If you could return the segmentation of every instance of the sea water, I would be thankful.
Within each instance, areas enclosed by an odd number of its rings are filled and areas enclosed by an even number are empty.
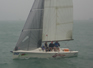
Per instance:
[[[20,35],[22,29],[24,25],[25,21],[0,21],[0,68],[93,68],[93,21],[74,21],[73,38],[75,40],[70,41],[60,42],[61,46],[61,47],[70,48],[71,50],[75,50],[79,51],[78,57],[65,58],[61,58],[57,59],[53,58],[49,59],[49,58],[42,59],[40,58],[23,59],[15,60],[12,59],[12,53],[9,52],[12,50],[13,50]]]

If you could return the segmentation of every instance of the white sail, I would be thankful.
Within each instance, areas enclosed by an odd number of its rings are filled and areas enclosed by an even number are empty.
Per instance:
[[[72,38],[72,34],[73,20],[73,4],[72,0],[45,0],[44,5],[44,11],[43,26],[43,32],[42,41],[49,41],[64,40],[71,40]]]

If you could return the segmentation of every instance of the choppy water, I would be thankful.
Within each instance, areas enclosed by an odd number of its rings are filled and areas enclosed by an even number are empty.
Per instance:
[[[50,59],[43,59],[35,58],[31,59],[17,60],[13,60],[12,58],[12,54],[9,52],[14,48],[19,36],[24,24],[24,21],[0,21],[0,68],[93,68],[93,22],[91,21],[75,21],[74,25],[73,36],[74,40],[69,42],[61,42],[59,43],[63,46],[60,47],[68,47],[73,50],[78,50],[79,52],[79,53],[78,57],[69,58],[55,59],[54,58]]]

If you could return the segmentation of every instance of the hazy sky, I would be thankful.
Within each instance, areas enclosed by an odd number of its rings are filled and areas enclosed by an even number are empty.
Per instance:
[[[0,0],[0,20],[26,20],[32,5],[34,0]],[[82,20],[85,19],[83,20],[87,19],[85,20],[92,19],[93,17],[93,0],[73,0],[74,8],[74,20]]]

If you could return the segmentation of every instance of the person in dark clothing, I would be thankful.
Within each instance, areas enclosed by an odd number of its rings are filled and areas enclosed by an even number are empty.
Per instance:
[[[52,41],[49,45],[49,47],[54,47],[55,46]]]
[[[52,41],[49,45],[50,50],[52,51],[52,49],[56,50],[55,49],[54,45],[55,46]]]
[[[55,47],[60,47],[60,43],[59,45],[58,41],[57,41],[54,43]]]
[[[57,40],[54,44],[56,48],[56,50],[60,51],[59,46],[60,48],[60,45]]]
[[[48,45],[46,41],[45,43],[45,50],[48,51],[49,51]]]
[[[48,46],[46,41],[45,44],[46,49]]]

